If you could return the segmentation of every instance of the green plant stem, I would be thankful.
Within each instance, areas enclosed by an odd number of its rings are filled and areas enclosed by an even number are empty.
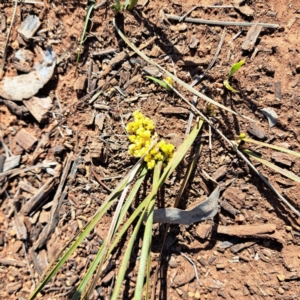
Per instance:
[[[139,161],[128,173],[118,185],[111,194],[107,197],[93,217],[82,231],[77,238],[75,237],[68,242],[62,250],[63,251],[73,242],[69,249],[65,252],[56,265],[55,261],[51,262],[48,268],[46,277],[41,282],[34,292],[32,294],[29,299],[30,300],[34,299],[37,295],[42,289],[51,279],[58,271],[71,254],[76,250],[79,245],[89,233],[96,225],[102,217],[111,206],[119,195],[120,192],[125,188],[128,183],[130,177],[131,177],[132,173],[136,172],[136,166],[141,162]],[[77,239],[74,241],[75,238]]]
[[[94,8],[95,4],[95,2],[97,1],[93,0],[88,1],[91,3],[88,9],[87,13],[83,30],[79,46],[79,50],[78,50],[76,62],[75,75],[76,76],[78,68],[78,66],[81,54],[82,48],[86,33],[90,17]]]
[[[117,300],[119,295],[119,292],[121,288],[127,269],[128,264],[131,256],[133,247],[137,237],[139,229],[140,229],[142,222],[147,212],[146,208],[144,208],[143,212],[142,212],[136,225],[135,226],[128,243],[126,247],[126,250],[124,254],[123,258],[114,288],[112,296],[111,295],[111,300]]]
[[[144,233],[143,242],[141,253],[138,273],[134,297],[136,299],[142,299],[143,288],[144,282],[144,277],[150,251],[152,238],[152,232],[153,222],[154,208],[156,197],[157,192],[159,188],[159,180],[160,174],[162,167],[162,161],[159,161],[155,166],[153,177],[153,186],[152,190],[153,192],[153,196],[150,201],[147,208],[147,217],[145,229]]]
[[[102,245],[97,254],[93,262],[89,268],[88,270],[77,289],[75,294],[72,299],[73,300],[80,299],[77,297],[80,297],[88,283],[92,277],[100,261],[102,256],[104,253],[103,249],[103,245]],[[118,222],[116,226],[116,228],[118,228],[129,207],[130,203],[131,204],[145,177],[147,172],[147,167],[143,167],[138,179],[135,184],[129,196],[127,197],[125,205],[122,208],[122,210],[119,216]],[[118,240],[120,240],[122,236],[118,236]],[[112,250],[113,249],[109,249],[109,255]],[[121,279],[121,283],[122,281],[124,279]]]
[[[118,221],[120,213],[121,210],[126,196],[130,186],[130,184],[137,173],[143,161],[141,158],[138,163],[134,166],[130,175],[128,178],[128,183],[123,190],[116,209],[108,232],[103,244],[104,250],[103,249],[103,254],[100,259],[97,272],[93,279],[93,280],[87,291],[87,298],[90,298],[93,291],[101,274],[102,270],[102,267],[111,242],[113,236],[116,229],[116,225]]]

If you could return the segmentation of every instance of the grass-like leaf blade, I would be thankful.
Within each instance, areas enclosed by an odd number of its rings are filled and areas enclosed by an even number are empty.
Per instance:
[[[243,152],[263,164],[277,172],[290,179],[299,183],[300,183],[300,177],[299,177],[292,172],[291,172],[276,165],[268,161],[261,158],[257,155],[251,151],[247,149],[246,148]]]
[[[242,60],[232,66],[228,75],[230,77],[232,77],[235,73],[236,72],[238,71],[245,62],[245,60]]]
[[[157,83],[161,86],[165,88],[166,90],[171,91],[172,91],[172,88],[163,81],[151,76],[145,76],[148,78]]]
[[[248,143],[252,143],[257,145],[269,148],[282,152],[295,156],[300,158],[300,153],[278,146],[262,142],[249,138],[245,137],[240,139]]]
[[[223,83],[226,88],[231,91],[235,93],[238,93],[238,90],[236,90],[230,85],[228,80],[224,80]]]

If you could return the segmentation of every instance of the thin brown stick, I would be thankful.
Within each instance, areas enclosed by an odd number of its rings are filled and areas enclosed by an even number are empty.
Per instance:
[[[186,22],[199,24],[203,24],[221,26],[244,26],[248,27],[256,25],[256,24],[261,26],[265,28],[269,28],[274,29],[278,28],[280,26],[277,24],[261,23],[241,22],[219,21],[215,20],[209,20],[194,18],[185,18],[184,21]],[[165,14],[165,15],[169,20],[173,20],[178,21],[182,18],[180,16],[168,14]]]
[[[61,195],[63,191],[63,188],[67,179],[73,159],[73,153],[72,151],[66,159],[65,158],[65,163],[62,175],[60,179],[60,182],[58,186],[52,202],[52,205],[50,213],[50,219],[47,224],[43,229],[39,236],[38,240],[34,242],[33,246],[34,250],[38,249],[44,246],[47,240],[50,236],[54,230],[59,220],[59,210],[61,206],[60,199],[61,201]]]
[[[10,36],[16,13],[18,2],[18,0],[15,0],[15,4],[14,9],[11,20],[11,22],[8,33],[4,50],[1,64],[0,65],[0,79],[2,79],[4,71],[4,68],[7,56],[8,48],[8,44]]]
[[[95,171],[91,165],[91,170],[93,175],[99,184],[101,184],[104,188],[110,192],[112,192],[112,191],[108,186],[103,183],[100,177]]]

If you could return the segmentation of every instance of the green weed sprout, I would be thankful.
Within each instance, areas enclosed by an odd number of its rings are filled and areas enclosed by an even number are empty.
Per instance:
[[[116,15],[120,12],[127,9],[127,10],[131,10],[137,5],[138,1],[139,0],[126,0],[125,4],[121,4],[120,1],[121,0],[116,0],[115,4],[114,4],[111,6]]]
[[[234,75],[234,73],[238,71],[245,62],[245,60],[242,60],[232,66],[228,75],[228,79],[224,80],[223,83],[226,88],[231,91],[237,93],[238,91],[232,87],[229,83],[229,79]]]
[[[173,82],[171,77],[166,77],[163,81],[151,76],[145,76],[149,79],[157,83],[161,86],[165,88],[166,90],[171,91],[172,91]]]
[[[141,158],[145,154],[144,160],[147,164],[148,169],[153,169],[157,161],[163,161],[164,163],[168,163],[172,157],[174,152],[174,145],[167,143],[163,140],[161,140],[155,144],[149,152],[148,151],[150,146],[157,137],[157,135],[155,132],[154,122],[150,118],[146,117],[140,112],[138,110],[133,113],[134,121],[129,123],[126,127],[126,130],[129,135],[129,139],[132,144],[130,145],[128,150],[129,154],[137,158]]]

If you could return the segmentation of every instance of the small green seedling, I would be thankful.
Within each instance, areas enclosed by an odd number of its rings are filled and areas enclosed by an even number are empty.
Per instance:
[[[236,73],[234,72],[237,72],[245,62],[245,60],[242,60],[232,66],[228,75],[228,79],[224,80],[223,83],[226,88],[231,91],[237,93],[238,91],[232,87],[229,83],[229,79]]]
[[[115,4],[114,4],[111,6],[116,15],[120,12],[127,9],[127,10],[131,10],[137,5],[138,1],[139,0],[126,0],[125,4],[121,4],[120,1],[121,0],[116,0]]]
[[[96,1],[94,0],[89,0],[88,3],[89,3],[89,7],[86,16],[84,26],[81,37],[79,45],[79,47],[77,55],[75,72],[75,76],[76,78],[78,67],[78,66],[84,42],[86,37],[86,33],[90,19],[91,16],[94,9],[94,8]]]
[[[171,91],[172,91],[172,87],[173,83],[171,78],[169,77],[168,77],[163,81],[151,76],[145,76],[148,78],[157,83],[161,86],[165,88],[166,90]]]

